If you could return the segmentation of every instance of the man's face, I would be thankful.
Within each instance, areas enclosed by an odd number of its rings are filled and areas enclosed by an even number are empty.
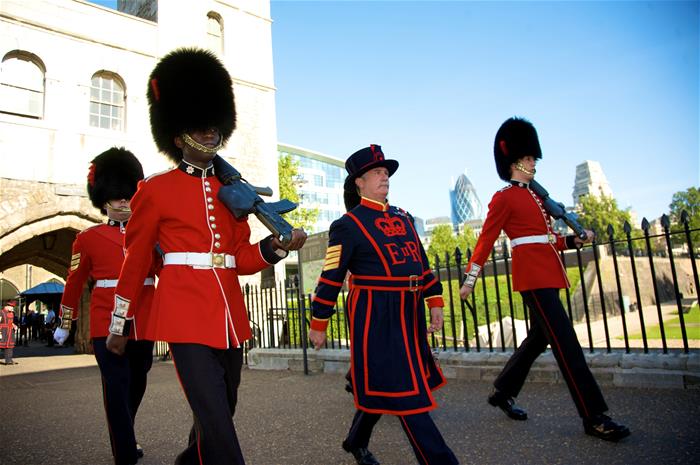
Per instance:
[[[211,161],[215,157],[216,153],[203,152],[189,145],[180,137],[175,137],[175,145],[182,150],[184,160],[204,169]],[[213,148],[218,146],[221,140],[220,131],[216,128],[210,128],[205,130],[196,130],[188,132],[188,135],[196,142],[209,148]]]
[[[356,179],[356,183],[361,195],[373,200],[382,202],[386,200],[389,190],[389,173],[387,168],[383,167],[378,167],[368,171]]]
[[[520,159],[515,163],[511,164],[511,174],[514,179],[526,181],[528,182],[534,178],[536,170],[537,159],[532,156],[525,156]]]
[[[121,222],[126,221],[130,218],[131,214],[130,205],[130,200],[124,199],[114,199],[106,202],[105,208],[107,212],[108,217],[113,220]]]

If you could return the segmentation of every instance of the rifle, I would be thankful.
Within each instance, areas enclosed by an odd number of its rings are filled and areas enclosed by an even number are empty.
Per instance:
[[[542,198],[544,208],[550,215],[556,219],[562,219],[574,232],[580,239],[585,241],[588,237],[587,234],[579,222],[576,214],[571,212],[567,212],[563,204],[555,201],[549,197],[548,191],[533,179],[529,183],[530,189]]]
[[[293,227],[280,215],[295,209],[298,205],[285,198],[275,202],[264,202],[258,195],[271,196],[273,192],[269,187],[256,187],[247,182],[235,168],[220,156],[216,155],[213,160],[214,170],[217,176],[223,185],[219,191],[218,198],[233,214],[238,219],[252,213],[285,245],[291,241]]]

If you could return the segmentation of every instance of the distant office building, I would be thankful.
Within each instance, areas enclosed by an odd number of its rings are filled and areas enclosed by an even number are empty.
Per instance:
[[[481,218],[483,209],[475,189],[469,178],[465,174],[461,174],[458,178],[453,188],[449,190],[451,207],[451,218],[454,231],[459,231],[460,227],[464,222]]]
[[[444,225],[448,225],[452,228],[453,227],[452,222],[450,217],[446,216],[439,217],[429,218],[424,221],[424,237],[422,241],[424,246],[426,250],[430,244],[432,236],[433,231],[437,226]]]
[[[576,207],[579,203],[580,197],[586,195],[591,195],[597,197],[605,196],[608,197],[614,197],[606,177],[599,162],[587,160],[576,167],[575,185],[573,191],[573,202]]]
[[[477,239],[480,235],[483,227],[484,220],[479,218],[475,219],[468,220],[461,224],[458,233],[462,233],[466,227],[471,229]]]
[[[319,209],[319,215],[316,223],[309,233],[314,233],[328,230],[332,222],[342,216],[345,212],[343,197],[343,185],[346,175],[344,161],[318,152],[286,144],[278,143],[278,156],[289,155],[299,163],[299,172],[302,182],[299,188],[300,200],[300,209]]]
[[[630,225],[633,227],[640,228],[641,226],[641,220],[639,217],[638,213],[630,207],[628,207],[628,211],[630,215]]]
[[[450,217],[445,216],[440,216],[442,217],[437,217],[426,219],[424,223],[424,227],[425,233],[429,236],[436,227],[442,225],[448,225],[453,226]]]

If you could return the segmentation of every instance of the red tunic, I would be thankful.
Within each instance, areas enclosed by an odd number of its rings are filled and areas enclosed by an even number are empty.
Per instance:
[[[77,235],[72,248],[71,264],[61,303],[62,308],[67,307],[73,310],[72,319],[76,320],[79,316],[79,304],[84,285],[88,278],[95,280],[117,280],[124,258],[124,233],[118,222],[114,225],[102,224],[86,229]],[[94,287],[90,298],[90,338],[107,337],[114,303],[115,287]],[[154,292],[154,285],[142,286],[134,305],[134,315],[133,328],[130,334],[130,338],[143,339],[145,328],[144,314],[151,305]],[[150,269],[152,253],[149,257],[149,276],[154,277],[155,271]]]
[[[473,262],[482,267],[488,259],[495,241],[503,230],[511,240],[525,236],[551,235],[553,243],[522,244],[512,249],[512,274],[513,290],[520,291],[547,288],[568,288],[569,283],[558,252],[567,248],[565,238],[553,232],[550,218],[541,205],[541,200],[536,194],[524,185],[509,185],[495,194],[490,202],[487,217],[471,258],[465,269],[468,273]]]
[[[133,300],[148,270],[150,252],[157,243],[166,255],[173,252],[224,253],[235,256],[236,268],[198,268],[186,265],[165,265],[160,274],[153,304],[148,316],[148,339],[177,343],[197,343],[216,348],[238,347],[252,336],[238,276],[256,273],[275,262],[267,256],[268,242],[264,258],[260,243],[249,244],[250,230],[247,218],[236,219],[216,197],[221,185],[210,167],[205,173],[186,167],[190,174],[185,172],[182,163],[181,167],[152,176],[141,182],[131,204],[133,213],[126,231],[126,258],[122,268],[116,293],[122,299]]]

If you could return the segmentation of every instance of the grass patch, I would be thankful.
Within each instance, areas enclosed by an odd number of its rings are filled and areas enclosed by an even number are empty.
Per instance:
[[[465,322],[467,339],[473,338],[475,333],[474,327],[496,322],[503,318],[511,316],[511,304],[513,318],[521,320],[525,319],[525,310],[520,293],[511,291],[511,297],[509,301],[509,290],[510,278],[500,274],[495,280],[493,276],[481,277],[477,282],[475,295],[476,325],[473,316],[466,305],[463,308],[459,296],[459,280],[454,278],[448,282],[445,274],[440,277],[443,285],[443,298],[445,302],[444,315],[445,323],[443,329],[436,339],[430,338],[431,344],[451,348],[455,345],[462,347],[461,338],[464,332]],[[332,317],[329,326],[328,335],[329,339],[339,340],[344,344],[349,337],[345,313],[343,309],[343,299],[341,294],[338,299],[338,311]],[[299,314],[298,310],[288,312],[288,332],[290,345],[300,344]],[[579,272],[577,267],[570,267],[566,271],[573,290],[577,286],[580,280]],[[562,290],[560,296],[566,307],[566,290]],[[288,300],[287,304],[291,307],[297,307],[296,303]],[[310,320],[310,311],[307,304],[306,318]],[[426,324],[429,323],[430,315],[426,310]],[[452,300],[449,298],[451,289]],[[484,282],[486,291],[484,294]]]
[[[700,340],[700,308],[696,302],[688,313],[683,314],[686,329],[686,333],[688,340]],[[666,339],[675,339],[682,340],[682,334],[680,322],[680,317],[675,318],[664,321],[664,329]],[[646,330],[646,335],[648,339],[661,339],[661,330],[659,325],[648,326]],[[641,332],[629,336],[630,339],[642,339]]]

